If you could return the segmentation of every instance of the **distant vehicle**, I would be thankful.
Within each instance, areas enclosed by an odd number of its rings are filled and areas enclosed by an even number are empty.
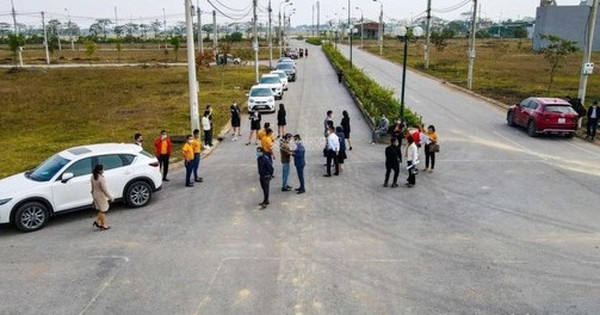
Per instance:
[[[559,134],[564,135],[570,138],[574,136],[577,129],[577,121],[579,116],[568,101],[558,98],[530,97],[510,107],[507,113],[507,123],[511,126],[519,126],[526,127],[528,134],[533,137],[539,134]]]
[[[287,74],[282,70],[274,70],[270,72],[272,73],[270,74],[275,74],[279,75],[281,81],[283,85],[283,89],[284,91],[288,90],[288,81]]]
[[[241,64],[241,59],[230,54],[217,54],[216,59],[216,61],[217,65],[226,64],[232,64],[237,65]]]
[[[295,65],[296,65],[296,61],[288,57],[283,57],[279,59],[278,62],[279,63],[289,62],[294,64]]]
[[[271,89],[274,96],[276,100],[278,100],[282,99],[283,95],[283,85],[280,78],[278,74],[265,74],[261,76],[259,80],[259,84],[266,85],[268,85]]]
[[[285,71],[288,77],[288,82],[292,82],[296,81],[296,68],[294,64],[287,62],[281,62],[283,63],[278,63],[276,67],[276,70],[281,70]]]
[[[248,111],[251,112],[255,110],[271,112],[275,112],[275,101],[273,93],[270,86],[266,85],[262,85],[254,85],[247,94],[248,98]]]
[[[141,207],[148,204],[153,193],[162,188],[162,176],[159,170],[159,163],[156,157],[134,144],[124,144],[108,143],[74,147],[60,152],[47,159],[33,170],[11,176],[0,180],[0,223],[11,223],[22,231],[28,232],[40,229],[45,225],[51,216],[75,210],[91,208],[92,201],[90,178],[95,165],[100,164],[104,165],[104,175],[108,184],[109,193],[117,200],[122,199],[125,204],[131,207]]]
[[[293,59],[297,59],[299,58],[299,54],[297,49],[295,48],[287,48],[285,52],[285,56],[290,58]]]

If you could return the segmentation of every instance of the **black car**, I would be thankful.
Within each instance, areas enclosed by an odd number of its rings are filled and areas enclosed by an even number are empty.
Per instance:
[[[291,82],[296,81],[296,69],[294,64],[290,62],[281,62],[283,63],[278,63],[276,67],[276,70],[284,70],[288,77],[288,81]]]

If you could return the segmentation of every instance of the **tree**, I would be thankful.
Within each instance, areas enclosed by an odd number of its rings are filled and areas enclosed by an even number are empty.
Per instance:
[[[525,27],[521,26],[514,29],[514,37],[517,38],[527,38],[528,34],[527,30]]]
[[[448,29],[444,29],[441,33],[436,31],[432,32],[431,36],[431,40],[434,45],[435,46],[437,51],[443,51],[446,47],[448,45],[447,40],[453,38],[455,34],[454,30]]]
[[[100,32],[102,32],[103,28],[102,27],[99,23],[94,23],[89,26],[89,31],[93,36],[94,38],[97,37]]]
[[[178,51],[181,45],[182,39],[182,37],[180,36],[173,36],[170,40],[170,42],[176,54],[176,62],[178,59]]]
[[[90,58],[94,55],[97,49],[97,44],[93,41],[86,41],[85,45],[86,47],[86,55]]]
[[[124,25],[124,30],[127,34],[127,36],[132,37],[134,32],[135,34],[139,29],[139,25],[134,23],[131,23],[131,22]]]
[[[185,22],[181,21],[179,21],[173,26],[171,30],[172,32],[175,36],[179,36],[183,35],[186,31],[186,26]]]
[[[143,38],[147,38],[147,33],[151,30],[151,26],[147,24],[140,24],[139,27],[140,32],[141,30],[142,36]]]
[[[60,35],[61,26],[61,22],[59,20],[53,19],[48,21],[47,30],[50,35],[57,37]]]
[[[578,51],[577,42],[564,39],[556,35],[552,35],[540,34],[540,39],[548,41],[548,45],[546,47],[539,50],[539,53],[543,55],[543,57],[550,65],[550,70],[549,68],[550,75],[548,87],[548,91],[551,90],[555,75],[557,70],[561,68],[563,64],[562,61],[569,55]]]
[[[106,28],[111,24],[113,24],[113,22],[109,19],[104,18],[102,19],[97,19],[96,22],[102,29],[102,30],[104,37],[104,41],[106,41],[107,37],[107,32]]]
[[[25,45],[25,39],[24,35],[20,34],[17,34],[19,35],[13,33],[8,36],[9,42],[9,46],[13,54],[14,61],[16,62],[17,54],[21,47]]]
[[[202,26],[202,30],[207,34],[206,40],[209,41],[210,41],[210,34],[212,34],[214,30],[214,29],[212,24],[206,24]]]
[[[227,36],[227,37],[230,41],[235,42],[241,42],[243,39],[243,34],[240,32],[234,32]]]
[[[117,37],[121,37],[119,36],[123,35],[124,31],[124,27],[122,26],[115,26],[113,29],[113,31]]]
[[[11,30],[11,25],[8,23],[4,22],[0,22],[0,37],[3,37],[8,35],[11,33],[10,28]]]
[[[151,27],[154,33],[154,37],[157,38],[158,38],[158,34],[160,31],[163,25],[163,23],[162,23],[157,19],[151,23]]]

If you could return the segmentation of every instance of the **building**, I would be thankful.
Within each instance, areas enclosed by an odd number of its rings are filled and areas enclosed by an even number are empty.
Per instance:
[[[364,38],[367,39],[378,39],[379,35],[379,23],[373,22],[366,22],[362,23],[358,23],[354,25],[355,31],[357,31],[360,36],[361,29],[361,26],[364,27]],[[383,32],[385,35],[385,23],[383,26]]]
[[[537,8],[536,15],[535,29],[533,35],[533,50],[539,50],[545,47],[549,43],[539,37],[540,34],[551,35],[555,35],[565,39],[577,42],[578,49],[584,50],[586,43],[586,33],[588,17],[591,12],[590,2],[583,0],[580,5],[572,6],[559,6],[552,0],[541,0],[540,7]],[[600,23],[597,23],[594,31],[593,50],[600,51]]]

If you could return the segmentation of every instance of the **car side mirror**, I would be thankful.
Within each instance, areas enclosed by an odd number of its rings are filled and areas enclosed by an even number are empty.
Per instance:
[[[61,182],[64,183],[65,183],[74,177],[74,174],[72,173],[64,173],[61,177]]]

